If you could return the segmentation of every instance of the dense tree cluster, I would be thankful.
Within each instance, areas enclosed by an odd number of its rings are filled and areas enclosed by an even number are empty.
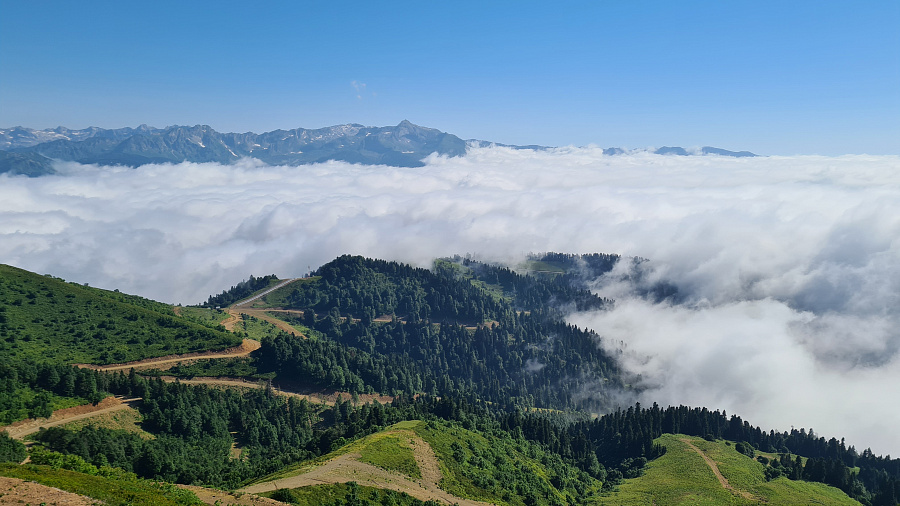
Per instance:
[[[12,438],[3,430],[0,434],[0,463],[7,462],[20,463],[26,458],[26,450],[24,444]]]
[[[539,306],[536,298],[527,311],[517,311],[505,300],[491,297],[487,291],[464,277],[450,263],[432,272],[391,262],[344,256],[318,269],[319,279],[302,284],[290,294],[291,306],[304,311],[303,324],[327,336],[328,340],[298,340],[283,335],[265,341],[258,355],[260,372],[275,372],[279,379],[319,382],[322,386],[353,391],[463,396],[506,406],[522,405],[560,409],[597,407],[597,398],[575,398],[587,385],[617,385],[614,361],[598,345],[599,335],[564,323],[560,315]],[[540,297],[563,297],[567,292],[555,289],[554,279],[532,281],[505,269],[485,267],[484,272],[492,272],[509,281],[511,290]],[[376,321],[374,316],[386,313],[393,315],[391,321]]]
[[[35,363],[27,361],[16,361],[7,363],[0,363],[0,425],[7,424],[25,418],[49,417],[52,413],[54,400],[60,397],[83,399],[95,403],[101,401],[108,386],[105,376],[89,369],[82,369],[61,364]]]
[[[463,268],[461,275],[471,274],[474,278],[490,286],[495,286],[501,289],[504,296],[517,310],[523,311],[541,310],[548,312],[557,309],[566,311],[577,310],[581,311],[601,309],[611,304],[612,300],[597,296],[586,288],[586,280],[595,278],[612,269],[619,257],[614,255],[586,255],[582,256],[555,254],[546,254],[538,257],[540,262],[553,265],[562,270],[547,273],[537,272],[530,275],[519,273],[505,266],[482,263],[467,258],[455,257],[451,260]],[[452,269],[445,263],[437,262],[435,271],[447,276],[452,274]]]
[[[239,301],[252,295],[253,293],[268,287],[279,278],[273,274],[255,278],[252,274],[247,280],[244,280],[218,295],[211,295],[203,305],[207,307],[225,307]]]

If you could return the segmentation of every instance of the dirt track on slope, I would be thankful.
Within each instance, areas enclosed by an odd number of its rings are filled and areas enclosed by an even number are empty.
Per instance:
[[[295,311],[272,309],[249,309],[238,307],[232,307],[227,310],[231,317],[223,321],[222,325],[226,325],[226,329],[233,331],[234,326],[240,319],[240,314],[245,314],[267,322],[288,333],[296,336],[305,337],[297,330],[284,321],[273,317],[265,313],[268,312],[283,312],[290,313]],[[229,329],[227,323],[231,322],[231,328]],[[232,322],[232,317],[236,319]]]
[[[716,463],[699,448],[692,443],[689,439],[685,438],[678,439],[683,442],[700,455],[713,472],[720,483],[724,488],[745,498],[751,500],[758,500],[758,498],[748,492],[739,490],[730,485],[726,478],[721,473]]]
[[[178,487],[192,492],[197,496],[200,501],[206,504],[213,505],[260,506],[289,506],[285,503],[271,499],[258,496],[252,494],[232,493],[203,487],[179,484]]]
[[[237,323],[241,321],[240,313],[229,310],[226,310],[229,317],[218,323],[230,332],[234,332],[234,328]]]
[[[172,355],[119,364],[102,365],[82,364],[73,364],[78,367],[87,368],[100,371],[107,371],[128,370],[132,368],[137,370],[154,368],[162,370],[170,368],[176,364],[195,360],[219,358],[230,358],[246,356],[261,347],[261,342],[250,339],[244,339],[241,345],[220,351],[212,352],[199,352],[177,355]]]
[[[294,390],[288,390],[272,386],[272,392],[277,395],[300,398],[316,404],[334,405],[339,396],[344,401],[352,401],[353,395],[348,392],[340,392],[324,389],[302,388]],[[252,381],[241,378],[223,377],[196,377],[187,379],[168,376],[161,376],[162,381],[171,382],[178,381],[184,384],[202,385],[249,389],[258,389],[266,383],[260,381]],[[381,404],[390,404],[394,397],[374,394],[358,394],[359,404],[365,404],[377,401]]]
[[[19,421],[5,427],[0,427],[0,431],[5,430],[11,438],[22,439],[28,435],[39,431],[41,427],[47,428],[60,425],[74,421],[129,408],[142,399],[134,398],[127,399],[117,396],[115,397],[108,397],[96,405],[88,404],[54,411],[50,418],[27,419]]]
[[[299,475],[254,485],[241,489],[242,492],[255,493],[265,492],[283,488],[295,488],[314,485],[340,483],[354,481],[360,485],[393,490],[406,493],[422,501],[434,500],[447,504],[458,504],[462,506],[485,506],[489,503],[460,498],[452,495],[437,487],[442,475],[435,455],[430,445],[409,429],[398,431],[411,440],[413,452],[422,476],[422,480],[416,480],[402,474],[390,471],[359,461],[360,455],[356,453],[342,455]]]

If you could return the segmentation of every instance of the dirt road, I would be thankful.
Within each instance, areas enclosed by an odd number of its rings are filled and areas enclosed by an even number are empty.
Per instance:
[[[16,422],[9,426],[0,427],[0,431],[5,430],[11,438],[22,440],[25,436],[39,431],[41,427],[47,428],[60,425],[74,421],[133,407],[135,403],[140,402],[141,398],[125,398],[117,396],[106,398],[95,406],[89,404],[54,411],[50,418],[27,419]]]
[[[228,308],[228,313],[231,315],[245,314],[267,322],[286,332],[297,336],[304,337],[298,330],[294,328],[284,321],[273,317],[266,313],[273,310],[267,309],[250,309],[238,307]],[[231,329],[233,332],[233,323]],[[224,324],[229,320],[225,320]]]
[[[261,342],[250,339],[244,339],[241,345],[220,351],[212,352],[199,352],[177,355],[172,355],[119,364],[113,364],[100,366],[89,364],[73,364],[79,367],[92,369],[100,371],[107,371],[128,370],[132,368],[137,370],[154,368],[164,370],[173,366],[179,363],[202,359],[225,358],[229,358],[246,356],[261,347]]]
[[[301,278],[291,278],[280,282],[274,286],[258,294],[246,299],[239,301],[232,305],[231,307],[244,306],[253,302],[268,294],[289,284]]]
[[[730,485],[726,478],[721,473],[716,463],[699,448],[692,443],[688,438],[680,438],[679,440],[687,445],[701,456],[712,471],[722,486],[726,489],[742,496],[747,499],[754,500],[759,498],[757,498],[748,492],[739,490]]]
[[[456,497],[439,488],[438,483],[442,477],[436,457],[430,445],[410,430],[398,430],[404,437],[411,441],[414,455],[422,476],[422,480],[415,480],[405,475],[387,470],[359,461],[360,455],[356,453],[342,455],[320,466],[315,467],[299,475],[250,486],[240,490],[249,493],[259,493],[284,488],[294,488],[313,485],[340,483],[354,481],[360,485],[393,490],[406,493],[423,501],[433,500],[448,504],[458,504],[462,506],[486,506],[487,503]]]
[[[312,403],[333,406],[339,396],[345,401],[350,401],[353,397],[352,393],[327,390],[306,389],[288,390],[272,387],[273,394],[304,399]],[[169,376],[160,376],[163,381],[171,382],[178,381],[185,384],[231,387],[250,389],[260,388],[264,383],[260,381],[253,381],[240,378],[218,377],[196,377],[188,379]],[[359,403],[365,404],[377,401],[381,404],[390,404],[394,397],[374,394],[358,394]]]

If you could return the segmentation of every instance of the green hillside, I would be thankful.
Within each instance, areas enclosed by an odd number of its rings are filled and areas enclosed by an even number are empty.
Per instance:
[[[616,406],[633,391],[619,379],[616,359],[598,346],[599,334],[566,324],[567,307],[603,309],[609,302],[584,289],[581,271],[600,272],[619,261],[615,256],[544,255],[536,260],[558,266],[564,273],[532,275],[458,258],[437,262],[431,271],[388,261],[343,256],[319,268],[315,275],[292,283],[253,304],[240,319],[228,310],[237,335],[217,327],[226,314],[211,308],[182,308],[179,315],[169,306],[137,297],[78,285],[8,267],[0,267],[0,421],[43,416],[66,403],[96,402],[110,394],[133,399],[129,419],[50,426],[33,434],[36,444],[99,467],[112,466],[146,479],[230,489],[261,486],[260,494],[290,489],[290,500],[300,505],[324,501],[413,504],[417,501],[512,504],[739,504],[757,501],[773,504],[854,504],[840,490],[867,506],[896,505],[900,490],[900,461],[801,429],[779,432],[751,425],[738,416],[703,407]],[[230,346],[248,333],[261,337],[261,347],[251,354],[216,358],[162,370],[151,380],[141,371],[105,372],[67,365],[73,362],[111,362]],[[271,377],[272,383],[248,390],[229,376]],[[665,434],[685,434],[715,465],[730,488],[720,482],[703,456],[677,437]],[[3,440],[7,460],[18,461],[24,448],[16,441]],[[201,378],[202,385],[188,384],[169,376],[199,374],[226,378]],[[287,332],[270,317],[290,319],[302,335]],[[309,401],[301,392],[331,395],[329,404]],[[376,391],[387,404],[360,401]],[[238,287],[221,295],[236,298]],[[710,442],[700,437],[741,442]]]
[[[607,495],[600,500],[598,504],[623,506],[655,504],[666,505],[696,504],[719,505],[729,504],[738,505],[766,503],[782,505],[860,505],[839,489],[822,484],[798,480],[794,481],[782,477],[766,482],[764,465],[758,461],[738,452],[732,444],[721,440],[712,442],[699,438],[682,435],[665,434],[655,441],[667,449],[665,455],[649,463],[641,477],[624,480],[616,492]],[[726,489],[703,458],[683,440],[687,440],[702,451],[716,464],[717,468],[732,490]]]
[[[132,474],[108,467],[100,468],[93,466],[74,456],[63,456],[50,453],[46,460],[48,465],[34,465],[0,464],[0,475],[34,482],[51,487],[89,497],[109,506],[192,506],[202,504],[194,494],[177,488],[171,484],[139,479]],[[3,492],[0,492],[0,503],[11,504],[3,501]]]
[[[401,491],[423,500],[443,500],[454,502],[469,500],[501,505],[542,505],[583,504],[599,493],[602,483],[536,444],[495,429],[465,429],[458,423],[434,419],[429,421],[412,420],[396,423],[383,430],[343,446],[328,454],[308,462],[296,465],[259,480],[243,490],[281,499],[296,496],[298,504],[307,493],[302,489],[322,482],[343,483],[351,479],[362,484]],[[371,465],[388,473],[383,473],[359,463]],[[295,490],[292,495],[280,491],[285,488]]]
[[[10,266],[0,265],[0,360],[26,360],[61,363],[84,363],[101,364],[118,363],[165,355],[224,348],[240,344],[241,339],[231,333],[177,317],[170,306],[135,296],[79,285],[48,276],[43,276]]]

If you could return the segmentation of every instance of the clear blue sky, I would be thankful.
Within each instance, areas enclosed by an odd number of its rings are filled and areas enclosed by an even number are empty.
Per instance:
[[[319,127],[351,122],[382,126],[406,119],[462,136],[515,144],[624,146],[708,145],[773,154],[900,154],[900,1],[685,1],[499,2],[255,2],[149,1],[71,2],[0,0],[0,126],[67,127],[207,124],[220,131],[266,131],[278,128]]]

